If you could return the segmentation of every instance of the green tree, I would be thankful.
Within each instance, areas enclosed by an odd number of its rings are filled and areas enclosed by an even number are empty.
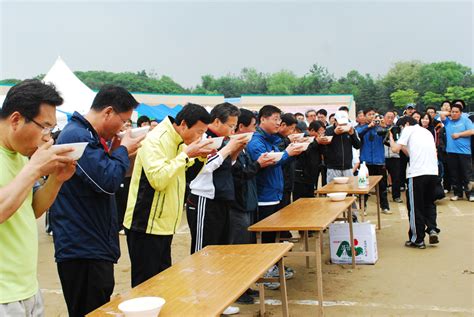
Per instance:
[[[423,95],[422,100],[424,105],[432,105],[436,106],[446,99],[443,95],[429,91]]]
[[[418,97],[418,93],[416,92],[412,89],[409,89],[405,90],[398,90],[390,94],[390,97],[396,107],[401,108],[405,106],[406,104],[411,103],[415,103]]]
[[[385,86],[392,92],[398,90],[402,90],[413,89],[418,86],[420,76],[420,72],[423,65],[420,61],[409,61],[405,62],[398,62],[390,69],[382,80]]]
[[[296,91],[297,94],[325,94],[330,93],[331,84],[335,81],[334,76],[328,72],[327,68],[314,63],[308,74],[304,75],[299,81]]]
[[[268,94],[276,94],[289,95],[294,93],[298,84],[298,79],[294,73],[286,70],[282,70],[273,74],[271,74],[268,80]]]
[[[241,70],[240,78],[242,81],[242,94],[267,94],[267,75],[260,72],[253,68],[245,68]]]
[[[445,97],[450,100],[459,99],[465,100],[466,104],[474,104],[474,87],[464,88],[465,87],[455,86],[453,87],[448,87],[446,91],[445,96]]]
[[[470,68],[455,62],[441,62],[435,63],[425,64],[421,66],[418,76],[419,76],[417,87],[411,87],[413,88],[423,95],[427,92],[433,92],[439,94],[443,94],[449,86],[462,86],[469,85],[472,77],[472,72]]]

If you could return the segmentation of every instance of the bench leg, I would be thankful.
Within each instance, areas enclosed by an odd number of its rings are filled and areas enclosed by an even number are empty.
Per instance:
[[[381,230],[380,206],[380,191],[379,187],[380,181],[378,184],[377,182],[376,189],[377,207],[378,226],[378,230]]]
[[[261,244],[262,242],[262,232],[258,232],[257,230],[256,235],[256,240],[257,244]]]
[[[308,239],[309,231],[303,231],[304,233],[304,243],[305,249],[304,249],[306,252],[309,251],[309,243]],[[309,268],[310,257],[308,256],[306,256],[306,267]]]
[[[283,315],[281,315],[287,317],[289,316],[288,307],[287,292],[285,275],[284,264],[284,258],[282,257],[279,261],[278,263],[280,280],[280,287],[282,303],[282,311]]]
[[[322,258],[320,244],[322,233],[321,231],[317,231],[316,234],[315,248],[316,254],[316,278],[317,286],[318,306],[317,308],[318,312],[318,316],[323,316],[323,290],[322,269]]]
[[[264,287],[264,283],[262,282],[258,284],[259,292],[260,310],[260,316],[263,317],[265,314],[265,304]]]
[[[354,242],[353,231],[353,227],[352,214],[351,207],[349,207],[348,210],[348,220],[350,235],[351,254],[352,256],[352,268],[355,268],[356,263],[355,262],[355,253]]]

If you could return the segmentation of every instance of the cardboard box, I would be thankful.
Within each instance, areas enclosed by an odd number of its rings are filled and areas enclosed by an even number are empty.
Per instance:
[[[374,224],[366,223],[353,223],[354,242],[354,246],[356,254],[356,263],[361,264],[375,264],[378,259],[377,244]],[[350,242],[349,223],[334,223],[329,226],[331,262],[338,264],[348,264],[352,263]]]

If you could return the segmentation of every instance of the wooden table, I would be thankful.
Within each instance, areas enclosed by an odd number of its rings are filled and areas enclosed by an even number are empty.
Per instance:
[[[173,316],[219,316],[229,305],[233,303],[272,266],[278,262],[280,274],[283,316],[289,316],[284,271],[283,257],[293,247],[293,243],[279,243],[275,244],[208,246],[196,253],[187,257],[181,261],[124,294],[115,297],[109,302],[87,315],[92,317],[121,315],[118,305],[125,300],[145,296],[158,296],[164,298],[166,302],[161,311],[160,317]],[[264,303],[263,284],[260,284],[260,304],[262,316],[264,312]]]
[[[339,215],[347,210],[347,220],[349,223],[351,247],[352,259],[352,266],[355,267],[355,252],[353,242],[353,234],[351,204],[356,200],[354,197],[346,197],[344,201],[333,202],[328,198],[301,198],[270,216],[249,227],[249,231],[254,231],[257,235],[257,242],[261,244],[261,232],[287,231],[294,230],[304,231],[305,252],[295,251],[289,252],[286,256],[305,256],[307,266],[309,266],[309,256],[314,256],[316,260],[316,280],[317,284],[318,310],[321,316],[323,313],[323,302],[322,259],[321,255],[322,233],[333,221],[337,220]],[[314,251],[309,251],[308,246],[308,231],[316,231],[316,246]]]
[[[351,195],[355,195],[359,196],[359,213],[363,222],[365,221],[364,217],[365,205],[365,197],[375,186],[376,194],[377,216],[378,225],[378,229],[381,230],[380,205],[380,196],[379,183],[382,179],[382,176],[378,175],[373,176],[369,176],[369,183],[367,187],[362,188],[358,187],[358,181],[356,176],[349,177],[348,183],[344,184],[337,184],[334,180],[327,184],[321,188],[315,191],[318,195],[339,192],[345,192]]]

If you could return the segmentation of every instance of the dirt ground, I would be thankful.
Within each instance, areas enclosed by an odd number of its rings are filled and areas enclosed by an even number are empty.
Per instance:
[[[375,265],[360,265],[354,270],[348,265],[331,264],[329,260],[328,233],[324,233],[323,279],[325,316],[474,316],[474,204],[464,201],[452,202],[445,198],[438,203],[438,223],[441,230],[440,244],[423,250],[407,248],[403,246],[407,236],[408,223],[405,204],[391,203],[392,215],[382,215],[382,230],[377,232],[377,239],[379,259]],[[67,309],[64,301],[53,255],[54,249],[52,238],[44,232],[44,219],[39,219],[39,260],[38,277],[45,301],[46,316],[67,316]],[[289,257],[285,263],[295,269],[296,273],[294,278],[287,282],[290,316],[315,316],[317,304],[314,265],[314,260],[311,261],[311,267],[307,270],[304,258]],[[120,236],[122,255],[115,269],[115,293],[122,293],[130,289],[130,265],[125,237]],[[178,232],[175,236],[172,249],[173,262],[178,262],[189,254],[190,235],[185,218]],[[280,295],[279,291],[266,291],[267,316],[281,316]],[[240,305],[241,311],[240,316],[258,316],[258,304],[253,305]],[[376,223],[374,202],[369,201],[369,221]]]

